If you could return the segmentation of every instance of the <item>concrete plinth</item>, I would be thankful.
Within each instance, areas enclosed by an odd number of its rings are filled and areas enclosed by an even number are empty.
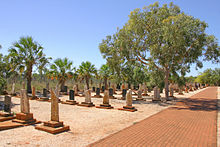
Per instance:
[[[92,103],[81,102],[83,103],[76,105],[79,106],[87,107],[91,107],[96,106],[91,102]]]
[[[79,103],[74,100],[67,100],[64,102],[62,101],[61,103],[63,104],[76,105]]]
[[[39,126],[36,126],[35,129],[36,129],[47,132],[53,134],[55,134],[70,130],[70,127],[68,126],[66,126],[62,123],[64,122],[49,121],[48,122],[44,122],[44,124]]]
[[[112,105],[106,104],[100,104],[100,106],[96,106],[96,108],[107,109],[113,109],[115,107],[110,106]]]
[[[118,110],[129,111],[130,112],[134,112],[138,110],[134,107],[132,106],[123,106],[123,108],[119,108]]]

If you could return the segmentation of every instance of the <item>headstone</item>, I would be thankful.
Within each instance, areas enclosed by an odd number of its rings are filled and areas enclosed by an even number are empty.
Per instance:
[[[132,106],[132,90],[129,89],[127,94],[126,97],[126,106],[123,106],[123,108],[119,108],[118,110],[130,111],[131,112],[137,111],[137,109],[134,109],[136,108]]]
[[[160,91],[157,86],[155,87],[154,88],[154,94],[153,101],[160,101]]]
[[[11,113],[11,97],[6,95],[5,94],[4,105],[4,111],[10,113]]]
[[[85,93],[85,102],[87,103],[91,103],[91,91],[90,90],[86,90]]]
[[[59,110],[58,99],[55,94],[53,90],[51,88],[51,121],[55,121],[59,122]]]
[[[21,94],[20,105],[21,113],[26,113],[24,114],[30,113],[29,98],[28,100],[27,91],[24,89],[21,90]]]
[[[96,106],[96,108],[108,109],[112,109],[113,108],[109,103],[109,91],[107,90],[104,91],[103,104],[100,104],[100,106]]]
[[[126,106],[130,106],[131,108],[132,104],[132,91],[130,90],[129,89],[126,97]]]
[[[51,92],[51,121],[44,122],[43,125],[39,125],[34,128],[36,129],[48,132],[54,134],[56,134],[64,131],[68,131],[69,130],[69,126],[65,126],[62,121],[59,121],[59,110],[58,99],[55,94],[53,90],[51,88],[50,94]]]
[[[126,99],[126,95],[127,91],[128,90],[124,89],[122,91],[122,99],[125,100]]]
[[[47,89],[45,88],[43,88],[43,97],[48,97],[47,94]]]
[[[102,92],[106,91],[105,90],[105,86],[102,86]]]
[[[103,104],[105,105],[109,105],[109,91],[107,90],[104,91]]]
[[[67,92],[67,88],[69,87],[65,86],[63,88],[63,92]]]
[[[111,87],[109,90],[109,96],[113,96],[113,89]]]
[[[96,88],[96,95],[100,95],[100,88]]]
[[[95,92],[95,87],[92,87],[92,92]]]
[[[74,90],[70,90],[69,93],[69,100],[74,100]]]

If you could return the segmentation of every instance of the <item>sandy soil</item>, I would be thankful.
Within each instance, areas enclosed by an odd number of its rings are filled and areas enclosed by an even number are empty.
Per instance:
[[[53,146],[60,146],[64,147],[75,146],[79,147],[81,146],[85,146],[89,144],[107,136],[136,123],[171,106],[175,103],[170,101],[166,103],[151,103],[151,97],[145,97],[147,101],[134,101],[133,105],[139,110],[135,112],[129,112],[117,110],[117,108],[122,108],[125,104],[125,100],[110,99],[110,104],[115,108],[110,110],[103,109],[99,109],[94,107],[90,108],[63,104],[59,104],[59,108],[60,120],[64,122],[65,125],[69,125],[71,130],[70,131],[54,135],[41,131],[35,129],[34,126],[28,126],[2,131],[0,133],[0,146],[41,146],[46,147]],[[50,120],[50,102],[41,102],[34,100],[30,100],[30,111],[34,114],[34,118],[41,121],[46,121]],[[14,105],[12,109],[13,112],[20,112],[20,98],[11,98]],[[203,89],[188,93],[184,93],[184,95],[178,95],[175,93],[175,97],[188,97],[194,94],[199,92]],[[98,105],[102,103],[102,98],[92,98],[93,104]],[[76,97],[76,101],[80,102],[84,101],[84,97]],[[60,98],[63,100],[68,99],[68,95]],[[0,101],[2,101],[4,97],[0,97]],[[115,95],[116,97],[120,97],[120,95]],[[150,93],[152,97],[153,93]],[[161,96],[165,96],[162,93]]]

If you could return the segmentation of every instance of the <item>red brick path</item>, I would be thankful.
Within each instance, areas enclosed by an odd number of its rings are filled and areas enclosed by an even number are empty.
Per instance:
[[[110,147],[111,146],[176,146],[180,147],[197,146],[199,147],[204,146],[217,146],[217,88],[213,87],[210,87],[197,94],[193,95],[190,99],[181,100],[180,102],[177,102],[176,106],[166,109],[136,124],[122,130],[116,133],[94,143],[88,146],[98,146],[102,147],[106,146]]]

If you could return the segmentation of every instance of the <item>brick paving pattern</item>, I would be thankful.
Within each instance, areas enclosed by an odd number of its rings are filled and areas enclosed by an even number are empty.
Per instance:
[[[89,145],[90,146],[101,147],[108,146],[176,146],[181,147],[196,146],[200,147],[205,146],[217,146],[217,87],[210,87],[194,95],[188,99],[179,100],[175,106],[166,109],[138,123],[109,136],[94,143]]]

